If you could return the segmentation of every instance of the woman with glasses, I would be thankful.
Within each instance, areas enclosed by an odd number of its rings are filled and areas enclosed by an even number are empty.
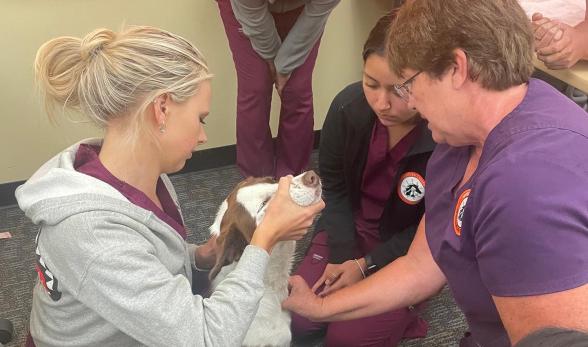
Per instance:
[[[408,107],[400,94],[411,82],[406,83],[390,71],[385,55],[386,31],[396,14],[391,14],[381,18],[370,33],[363,50],[363,81],[352,84],[340,92],[333,101],[322,129],[319,162],[326,206],[318,225],[316,234],[304,259],[297,271],[319,295],[324,296],[361,280],[407,252],[424,211],[425,179],[426,163],[434,147],[429,130],[416,111]],[[412,307],[387,312],[374,317],[345,322],[327,323],[313,323],[298,315],[293,315],[292,329],[295,337],[307,336],[326,330],[326,346],[396,345],[402,338],[425,336],[427,329],[426,323],[418,317],[417,311]]]
[[[588,137],[588,124],[584,110],[546,83],[532,78],[534,38],[531,25],[517,0],[417,0],[403,6],[389,32],[388,58],[393,72],[407,76],[415,76],[409,88],[408,105],[416,108],[427,121],[437,146],[428,163],[426,213],[406,256],[399,258],[368,279],[324,298],[317,298],[298,277],[291,279],[292,294],[283,306],[316,320],[333,320],[352,319],[377,314],[423,301],[448,284],[469,325],[469,332],[461,339],[460,346],[508,347],[517,344],[525,335],[550,326],[588,332]]]

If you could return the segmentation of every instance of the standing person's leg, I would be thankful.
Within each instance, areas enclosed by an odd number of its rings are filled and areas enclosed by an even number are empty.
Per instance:
[[[295,274],[303,277],[310,287],[318,280],[323,273],[328,261],[328,257],[329,253],[327,243],[327,236],[326,232],[322,231],[315,235],[310,245],[304,258],[296,270]],[[292,321],[291,326],[293,338],[302,338],[314,335],[316,333],[322,331],[327,327],[327,323],[313,322],[292,312]]]
[[[269,123],[273,83],[267,64],[254,50],[249,39],[242,32],[241,27],[235,17],[229,0],[218,0],[218,4],[236,69],[238,86],[237,97],[237,119],[236,124],[237,146],[237,165],[243,177],[252,176],[260,177],[262,176],[274,176],[274,146]]]
[[[291,76],[282,93],[279,125],[276,143],[276,178],[289,174],[299,174],[307,168],[312,150],[314,138],[313,130],[314,118],[312,84],[312,76],[320,44],[320,38],[315,44],[304,63],[292,72]],[[279,33],[285,37],[294,24],[302,9],[298,9],[281,14],[274,14],[274,19]]]

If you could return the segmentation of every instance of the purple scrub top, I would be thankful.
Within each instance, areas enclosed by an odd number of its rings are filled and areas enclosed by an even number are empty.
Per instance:
[[[427,170],[426,219],[426,237],[433,256],[446,277],[457,303],[465,314],[473,337],[480,346],[511,346],[491,296],[505,297],[538,295],[568,290],[588,283],[588,114],[547,84],[531,78],[525,99],[492,130],[485,142],[478,167],[467,183],[458,188],[468,162],[470,148],[438,145],[429,162]]]

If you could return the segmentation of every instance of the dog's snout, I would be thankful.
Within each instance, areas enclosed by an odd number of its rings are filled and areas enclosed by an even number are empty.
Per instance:
[[[311,171],[307,171],[302,177],[302,180],[303,184],[309,187],[317,187],[319,183],[319,178],[317,174],[314,171],[310,170]]]

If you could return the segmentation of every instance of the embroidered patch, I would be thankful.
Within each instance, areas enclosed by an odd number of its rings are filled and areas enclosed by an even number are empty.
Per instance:
[[[453,223],[454,231],[458,237],[461,235],[461,230],[462,226],[463,218],[469,195],[470,195],[471,189],[466,189],[459,197],[455,209],[453,219]]]
[[[40,232],[40,230],[36,237],[36,241],[37,246],[35,250],[36,256],[36,261],[35,268],[38,274],[41,283],[53,301],[58,301],[61,297],[62,293],[58,289],[58,281],[55,277],[47,267],[43,259],[40,254],[38,246],[38,239]]]
[[[410,205],[416,205],[424,198],[425,194],[425,181],[423,177],[419,174],[415,172],[408,172],[403,174],[400,178],[400,182],[398,185],[398,194],[401,200],[406,203]]]

